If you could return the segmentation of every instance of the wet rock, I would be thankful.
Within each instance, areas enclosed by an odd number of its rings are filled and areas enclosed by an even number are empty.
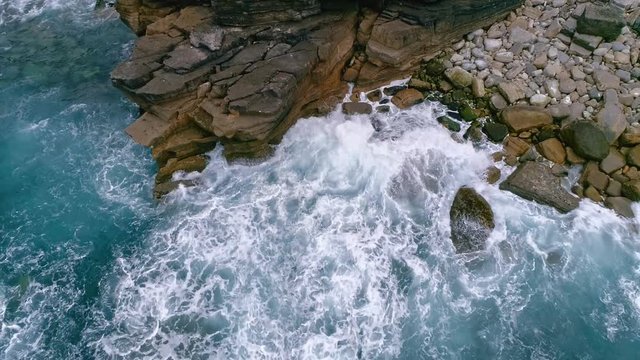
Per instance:
[[[556,138],[549,138],[537,144],[536,147],[542,156],[551,161],[557,164],[564,164],[566,157],[566,153],[563,144]]]
[[[501,116],[502,121],[513,131],[520,132],[552,124],[554,119],[545,111],[539,107],[522,105],[518,105],[516,106],[512,106],[507,108],[502,111]]]
[[[405,109],[422,102],[424,98],[421,92],[415,89],[405,89],[398,92],[391,100],[394,105],[401,109]]]
[[[450,210],[451,239],[458,253],[462,253],[478,251],[484,249],[486,241],[495,227],[494,215],[490,205],[485,199],[474,190],[466,187],[462,187],[457,192]]]
[[[445,75],[455,87],[463,88],[471,86],[473,80],[473,76],[467,71],[460,67],[454,67],[445,71]]]
[[[171,179],[172,174],[178,171],[191,172],[195,171],[200,172],[205,169],[206,165],[206,158],[203,156],[193,156],[180,160],[170,159],[164,167],[160,168],[156,176],[156,183],[162,183]]]
[[[462,129],[459,123],[447,116],[441,116],[436,120],[442,125],[449,130],[454,132],[458,132]]]
[[[485,177],[486,181],[490,184],[494,184],[499,180],[501,176],[501,172],[497,167],[493,166],[490,166],[485,172]]]
[[[511,136],[507,136],[503,144],[505,152],[510,155],[517,157],[524,155],[530,148],[532,146],[527,142],[517,137]]]
[[[623,184],[622,189],[622,193],[625,197],[634,201],[640,201],[640,179],[635,179],[637,180],[632,180]]]
[[[601,160],[607,157],[609,153],[609,143],[602,130],[594,123],[590,121],[576,121],[562,129],[562,139],[574,150],[576,154],[583,158],[595,160]]]
[[[156,185],[154,189],[154,198],[161,198],[165,196],[171,192],[177,189],[181,186],[187,187],[191,187],[196,185],[195,181],[187,180],[182,180],[178,181],[170,181],[162,183]]]
[[[631,149],[627,155],[627,160],[629,164],[633,166],[640,167],[640,145],[638,145]]]
[[[553,175],[550,168],[542,163],[534,162],[525,162],[518,167],[505,181],[500,184],[500,189],[509,191],[528,200],[534,201],[542,204],[552,206],[562,213],[566,213],[578,207],[579,203],[579,199],[575,197],[562,188],[559,178]]]
[[[357,102],[347,102],[342,104],[342,112],[347,115],[362,114],[371,114],[373,110],[371,105],[367,103]]]
[[[624,197],[612,196],[607,198],[605,201],[605,206],[613,210],[621,216],[631,219],[635,218],[635,215],[631,206],[632,202],[628,199]]]
[[[483,131],[491,141],[498,143],[502,142],[509,133],[508,129],[505,125],[491,122],[487,122],[483,127]]]
[[[602,196],[601,196],[599,191],[594,187],[593,186],[589,186],[585,189],[584,194],[584,196],[592,201],[597,203],[601,203],[603,200]]]

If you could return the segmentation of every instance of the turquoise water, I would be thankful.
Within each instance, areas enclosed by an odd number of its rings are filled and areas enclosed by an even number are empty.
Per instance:
[[[561,215],[484,184],[481,178],[493,148],[478,149],[456,142],[434,119],[443,109],[436,104],[424,104],[404,112],[395,111],[375,119],[384,130],[375,133],[367,117],[344,118],[340,113],[300,121],[286,137],[272,159],[257,165],[227,164],[215,149],[210,166],[199,176],[203,186],[178,190],[160,204],[151,198],[154,169],[148,151],[132,143],[121,130],[136,117],[137,109],[109,84],[108,73],[130,51],[133,35],[108,11],[94,12],[91,2],[0,1],[0,150],[0,359],[637,359],[640,349],[640,237],[630,222],[623,221],[607,210],[586,202],[571,214]],[[485,253],[457,256],[449,239],[448,210],[457,187],[471,184],[492,203],[497,225]]]

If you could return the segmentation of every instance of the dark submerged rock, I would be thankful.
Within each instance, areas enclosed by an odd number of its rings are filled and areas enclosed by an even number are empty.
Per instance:
[[[492,209],[488,202],[472,188],[465,187],[461,187],[458,191],[454,199],[450,212],[451,239],[458,253],[462,253],[478,251],[484,249],[485,243],[492,231],[495,227],[494,216]]]

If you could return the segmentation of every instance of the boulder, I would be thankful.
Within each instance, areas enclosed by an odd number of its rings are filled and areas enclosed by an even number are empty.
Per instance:
[[[347,102],[342,104],[342,112],[349,115],[360,114],[371,114],[373,110],[371,105],[367,103],[359,102]]]
[[[401,109],[405,109],[422,102],[424,98],[421,92],[415,89],[405,89],[398,92],[391,100],[394,105]]]
[[[611,149],[608,156],[600,162],[600,169],[605,173],[610,174],[614,172],[619,169],[623,168],[626,164],[624,155],[619,152],[619,151],[615,149]]]
[[[604,172],[600,171],[598,165],[594,162],[589,162],[585,167],[581,176],[582,183],[586,186],[592,186],[599,191],[604,191],[607,187],[609,183],[609,177]]]
[[[506,124],[512,131],[520,132],[552,124],[553,123],[553,119],[550,114],[539,107],[522,105],[517,105],[506,108],[502,111],[501,116],[502,122]]]
[[[503,83],[498,84],[498,89],[500,93],[510,104],[514,104],[519,100],[525,98],[525,93],[520,87],[515,84],[506,82],[501,82]]]
[[[638,145],[631,149],[627,155],[627,160],[629,164],[633,166],[640,167],[640,145]]]
[[[539,152],[543,156],[547,159],[557,164],[564,164],[566,157],[566,152],[562,143],[556,138],[549,138],[537,144],[536,147]]]
[[[513,136],[509,136],[504,140],[503,144],[506,154],[511,155],[517,157],[524,155],[530,149],[531,145],[524,140]]]
[[[560,178],[554,176],[550,168],[542,163],[529,161],[521,164],[505,181],[500,184],[500,189],[509,191],[525,199],[537,202],[544,205],[552,206],[562,213],[566,213],[571,211],[578,207],[579,203],[579,199],[566,191],[561,185]]]
[[[632,180],[623,184],[622,189],[622,193],[625,197],[634,201],[640,201],[640,179],[635,179],[637,180]]]
[[[583,158],[600,161],[607,157],[609,153],[609,143],[601,128],[591,121],[576,121],[563,128],[561,132],[563,140],[574,150],[576,154]]]
[[[495,226],[494,215],[490,205],[486,200],[473,189],[466,187],[462,187],[457,192],[450,210],[451,239],[458,253],[462,253],[478,251],[484,249],[485,243]]]
[[[503,124],[490,122],[486,122],[483,127],[483,131],[491,141],[498,143],[502,142],[509,133],[508,128]]]
[[[628,123],[622,110],[618,105],[606,105],[597,115],[596,120],[603,130],[609,144],[613,144],[627,128]]]
[[[624,197],[607,197],[605,201],[605,206],[613,210],[621,216],[628,218],[634,218],[635,215],[631,206],[632,202],[628,199]]]
[[[598,5],[589,3],[587,4],[583,13],[577,20],[577,32],[584,34],[594,35],[603,37],[606,41],[614,41],[620,34],[622,29],[625,25],[625,20],[622,12],[614,8],[610,5]]]

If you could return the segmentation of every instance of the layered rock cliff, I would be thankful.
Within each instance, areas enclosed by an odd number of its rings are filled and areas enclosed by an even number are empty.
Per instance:
[[[201,171],[207,163],[203,155],[221,142],[228,158],[265,157],[297,118],[330,111],[346,92],[348,80],[361,88],[370,88],[407,75],[453,40],[477,28],[490,24],[520,4],[521,0],[475,0],[367,1],[274,0],[259,1],[241,0],[182,1],[167,0],[120,0],[116,6],[123,19],[140,37],[136,42],[131,58],[112,71],[112,82],[142,108],[144,114],[126,130],[140,144],[150,147],[159,167],[157,179],[158,195],[177,185],[169,181],[174,171]]]

